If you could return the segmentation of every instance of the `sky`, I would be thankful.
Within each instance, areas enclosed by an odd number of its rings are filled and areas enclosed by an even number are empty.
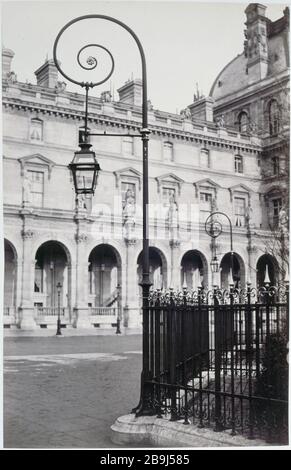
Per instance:
[[[225,3],[218,2],[174,1],[64,1],[48,1],[10,1],[2,2],[2,45],[15,51],[12,68],[17,75],[19,81],[37,83],[34,73],[45,61],[46,57],[52,58],[53,44],[58,33],[65,24],[76,17],[88,14],[100,14],[114,17],[127,24],[138,36],[144,49],[147,63],[148,95],[155,109],[171,112],[178,112],[193,102],[193,96],[198,83],[199,90],[207,95],[217,75],[228,62],[243,51],[245,13],[246,3],[231,2]],[[94,72],[84,72],[77,64],[76,57],[79,49],[89,43],[101,45],[109,49],[114,56],[115,64],[114,72],[109,81],[90,92],[94,96],[99,96],[102,91],[110,89],[114,94],[114,99],[118,99],[117,89],[123,85],[128,79],[141,77],[140,55],[134,41],[126,31],[111,22],[98,19],[92,19],[79,22],[68,29],[61,38],[58,49],[58,58],[61,62],[63,70],[70,76],[79,81],[101,81],[109,72],[111,63],[105,51],[99,47],[92,47],[83,51],[85,61],[89,55],[97,54],[98,65]],[[274,1],[267,4],[267,15],[272,21],[282,16],[285,4]],[[83,92],[78,86],[68,83],[67,90]]]

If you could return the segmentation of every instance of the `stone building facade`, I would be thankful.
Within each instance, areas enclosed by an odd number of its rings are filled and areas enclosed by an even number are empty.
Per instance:
[[[265,6],[251,3],[246,10],[246,39],[243,53],[226,66],[215,80],[209,96],[205,97],[195,94],[193,102],[178,115],[156,110],[148,102],[150,136],[149,149],[150,237],[150,274],[154,288],[210,287],[215,283],[227,287],[232,278],[236,286],[244,286],[248,282],[259,286],[267,279],[273,284],[286,275],[286,259],[282,262],[271,247],[275,234],[285,244],[287,240],[288,166],[289,117],[286,105],[289,91],[288,52],[289,13],[287,8],[279,21],[271,22],[265,15]],[[125,136],[92,136],[91,141],[101,168],[95,195],[75,197],[72,180],[68,167],[82,137],[85,95],[68,91],[52,60],[48,60],[35,72],[36,84],[19,82],[12,66],[14,52],[3,48],[3,187],[5,254],[4,326],[26,329],[56,327],[56,314],[61,313],[63,327],[115,328],[118,315],[124,328],[141,328],[140,290],[142,235],[142,147],[140,138]],[[118,90],[119,100],[114,102],[109,92],[103,92],[99,98],[89,97],[89,127],[92,132],[138,133],[141,123],[141,80],[130,80]],[[226,219],[221,219],[223,230],[215,245],[205,230],[205,219],[215,210],[226,212],[232,221],[234,249],[233,269],[231,273],[230,229]],[[212,274],[210,266],[214,248],[219,260],[221,273]]]

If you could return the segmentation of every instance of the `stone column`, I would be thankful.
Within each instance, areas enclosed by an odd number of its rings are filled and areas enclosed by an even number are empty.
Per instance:
[[[257,251],[257,247],[251,244],[249,244],[247,248],[248,254],[248,266],[246,266],[246,282],[251,282],[251,283],[253,287],[257,287],[257,278],[256,263]]]
[[[174,288],[174,290],[176,290],[180,289],[181,285],[181,268],[179,262],[180,245],[180,241],[178,240],[170,240],[171,254],[171,264],[169,276],[169,285],[165,286]]]
[[[20,325],[21,329],[26,330],[36,329],[36,323],[34,317],[34,306],[33,302],[34,290],[34,285],[35,265],[34,254],[32,251],[32,240],[34,233],[32,230],[26,229],[22,229],[23,247],[22,272],[22,288],[21,293],[20,316]]]
[[[88,328],[92,326],[90,322],[89,314],[88,301],[88,264],[86,248],[87,235],[78,231],[76,235],[77,252],[76,263],[76,307],[75,305],[76,320],[73,326],[77,327]]]
[[[62,306],[66,308],[68,307],[68,263],[65,263],[65,265],[63,273],[63,291],[62,289],[63,295],[63,299]]]

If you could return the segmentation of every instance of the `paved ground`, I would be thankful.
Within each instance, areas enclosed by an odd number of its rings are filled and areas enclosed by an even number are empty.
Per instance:
[[[106,448],[115,447],[109,439],[110,427],[118,416],[126,414],[138,403],[140,383],[141,361],[141,335],[121,336],[64,337],[60,338],[54,336],[38,337],[5,337],[4,345],[4,447],[28,448],[70,448],[74,447],[85,448]]]

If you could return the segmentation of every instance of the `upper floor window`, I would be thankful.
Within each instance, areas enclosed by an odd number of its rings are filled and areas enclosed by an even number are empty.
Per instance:
[[[133,155],[134,153],[133,137],[127,136],[123,138],[123,150],[124,154],[129,155]]]
[[[176,197],[176,193],[175,188],[173,188],[163,187],[162,194],[162,199],[164,207],[168,207],[173,199],[174,201]]]
[[[30,181],[30,188],[31,202],[32,206],[38,207],[42,207],[43,205],[44,187],[44,173],[39,171],[35,171],[29,170],[27,172],[28,177]]]
[[[43,139],[43,121],[40,120],[36,118],[35,119],[31,119],[30,126],[30,139],[33,141],[42,141]]]
[[[279,175],[280,164],[279,161],[279,157],[273,157],[272,160],[272,171],[273,175]]]
[[[213,195],[211,192],[201,191],[200,194],[200,201],[202,208],[203,209],[207,210],[211,210],[212,201],[213,199]]]
[[[174,157],[173,152],[173,144],[170,142],[164,142],[163,147],[163,159],[168,162],[173,161]]]
[[[278,102],[275,100],[271,100],[268,111],[269,129],[269,130],[270,135],[277,135],[279,131],[279,109]]]
[[[200,163],[201,167],[208,168],[210,167],[210,157],[209,150],[205,149],[201,149],[200,154]]]
[[[121,186],[122,205],[124,207],[126,204],[128,200],[129,196],[135,201],[136,197],[136,185],[133,183],[123,182],[122,181]]]
[[[247,133],[248,129],[249,120],[248,115],[247,113],[243,111],[243,112],[240,113],[238,118],[239,132],[242,133]]]
[[[277,198],[272,200],[273,218],[273,225],[276,227],[278,225],[279,219],[279,214],[282,207],[282,198]]]
[[[243,157],[239,155],[235,155],[235,173],[243,173]]]
[[[239,227],[243,227],[246,225],[245,224],[246,202],[244,198],[236,197],[234,198],[235,220],[235,226]]]

